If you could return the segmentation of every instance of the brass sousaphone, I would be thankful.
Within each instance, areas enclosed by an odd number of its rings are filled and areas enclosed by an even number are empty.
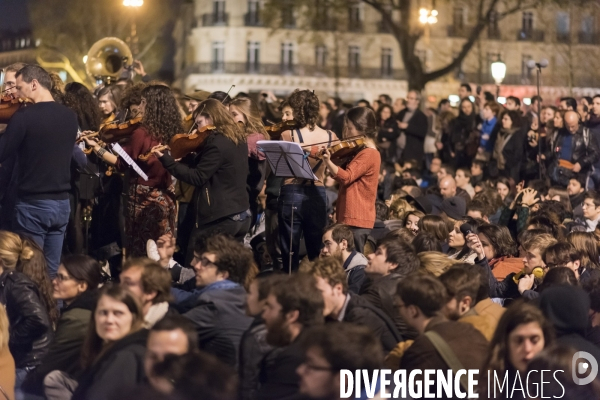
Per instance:
[[[86,69],[87,74],[96,81],[102,81],[108,85],[113,82],[117,81],[123,71],[130,69],[134,60],[130,49],[125,42],[118,38],[114,37],[106,37],[94,43],[87,54]]]

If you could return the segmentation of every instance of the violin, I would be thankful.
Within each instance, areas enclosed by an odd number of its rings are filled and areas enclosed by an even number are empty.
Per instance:
[[[106,143],[113,143],[117,142],[122,139],[129,137],[142,121],[142,115],[122,123],[116,122],[111,122],[106,124],[102,126],[99,132],[100,139]]]
[[[11,95],[8,95],[0,97],[0,123],[6,124],[10,120],[14,113],[22,107],[28,105],[33,104],[32,100],[28,98],[16,98]]]
[[[364,136],[359,137],[345,140],[343,140],[327,149],[330,153],[330,159],[335,165],[340,166],[345,164],[357,155],[366,145]],[[320,154],[321,158],[325,150],[322,150]]]
[[[177,134],[170,140],[168,145],[163,145],[157,148],[156,151],[161,151],[170,149],[172,157],[176,159],[182,158],[190,153],[199,151],[202,147],[206,139],[216,127],[212,125],[207,125],[190,134]],[[139,155],[138,159],[142,161],[146,161],[155,153],[151,151],[144,154]]]
[[[272,140],[277,140],[281,139],[282,133],[288,130],[292,130],[298,128],[297,122],[293,120],[289,120],[287,121],[283,121],[279,123],[268,126],[265,126],[265,129],[269,135]]]

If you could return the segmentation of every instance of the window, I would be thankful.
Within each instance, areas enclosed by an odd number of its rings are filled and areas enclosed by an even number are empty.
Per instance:
[[[349,6],[348,11],[349,12],[348,17],[348,30],[354,32],[358,32],[362,31],[363,27],[363,23],[362,10],[361,4],[359,2],[355,2]]]
[[[392,50],[391,48],[382,48],[381,63],[381,69],[382,77],[392,77],[393,75],[392,60],[393,55]]]
[[[259,1],[257,0],[248,0],[248,11],[246,15],[246,26],[256,26],[260,24],[259,15],[260,17],[260,8]]]
[[[214,0],[213,3],[213,13],[215,17],[215,22],[220,22],[224,20],[225,10],[225,0]]]
[[[294,6],[294,2],[289,0],[285,0],[285,5],[282,9],[281,20],[282,18],[282,24],[283,28],[290,29],[295,28]]]
[[[529,83],[530,80],[532,76],[532,69],[531,69],[527,66],[528,62],[533,58],[529,55],[522,55],[522,63],[521,76],[521,80],[523,84]]]
[[[225,41],[217,41],[212,43],[212,72],[224,72],[225,67],[224,62]]]
[[[499,39],[500,35],[498,23],[498,17],[497,12],[494,11],[490,13],[490,16],[488,28],[488,38],[497,39]]]
[[[463,68],[464,59],[463,59],[456,69],[455,72],[455,78],[460,81],[464,81],[465,79],[464,66]],[[455,59],[458,57],[459,53],[460,52],[454,52],[453,55],[453,59]]]
[[[522,13],[522,31],[527,32],[531,32],[533,29],[533,25],[534,19],[533,12],[529,11],[527,11]]]
[[[594,16],[589,15],[582,18],[581,27],[581,32],[583,32],[591,35],[592,34],[594,33]]]
[[[324,70],[327,64],[327,60],[328,52],[327,47],[323,45],[318,45],[315,49],[315,66],[320,70]]]
[[[354,74],[358,74],[360,71],[360,48],[357,46],[349,46],[348,64],[349,72],[354,75]]]
[[[260,43],[255,41],[249,41],[247,44],[247,71],[251,73],[258,72],[260,67]]]
[[[557,41],[561,42],[565,42],[569,40],[570,26],[570,18],[569,13],[561,11],[557,13],[556,18],[556,27]]]
[[[465,28],[465,10],[464,8],[459,6],[460,7],[454,7],[453,12],[453,26],[456,31],[459,31]]]
[[[293,73],[294,50],[294,44],[290,42],[286,42],[281,44],[281,65],[282,73]]]

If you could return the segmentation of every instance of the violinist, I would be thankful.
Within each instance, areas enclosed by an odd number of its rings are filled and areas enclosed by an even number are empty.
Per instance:
[[[249,173],[247,183],[249,192],[250,208],[253,218],[256,218],[258,211],[258,206],[257,199],[264,185],[266,170],[266,158],[263,152],[258,149],[257,142],[260,140],[268,140],[269,136],[262,123],[259,110],[249,97],[239,97],[232,100],[229,106],[229,110],[235,121],[243,126],[245,131],[248,147]]]
[[[283,263],[288,264],[290,251],[293,252],[292,268],[297,270],[299,263],[299,248],[301,235],[304,233],[307,254],[310,260],[318,257],[321,249],[321,236],[327,222],[327,208],[326,193],[324,185],[325,171],[326,164],[320,158],[308,157],[312,169],[319,181],[314,181],[291,178],[285,179],[280,191],[278,202],[280,242]],[[282,133],[282,140],[300,143],[305,150],[309,151],[316,145],[320,148],[330,147],[336,139],[334,134],[317,126],[320,117],[319,112],[320,106],[318,98],[311,90],[296,90],[282,106],[283,120],[295,120],[299,128]],[[294,207],[294,224],[292,227],[292,207]],[[290,249],[290,235],[292,239],[292,249]]]
[[[191,92],[184,95],[186,102],[188,111],[191,115],[195,111],[200,103],[205,100],[208,99],[211,94],[210,92],[202,90],[196,90],[198,91]]]
[[[225,106],[215,99],[209,99],[200,103],[193,115],[199,131],[210,131],[201,148],[196,155],[191,166],[176,162],[171,156],[160,151],[158,147],[153,150],[167,170],[175,177],[195,187],[193,199],[194,209],[193,229],[187,250],[186,265],[191,264],[194,246],[198,238],[216,231],[230,235],[242,242],[250,226],[249,200],[246,188],[246,181],[248,174],[248,150],[245,133],[235,121]],[[213,126],[217,129],[207,129]]]
[[[353,232],[355,244],[359,252],[363,252],[364,245],[369,234],[374,226],[376,212],[375,207],[381,159],[375,144],[375,140],[378,131],[375,114],[371,109],[364,107],[354,107],[345,114],[345,123],[343,133],[344,139],[360,136],[364,136],[364,148],[358,152],[346,166],[342,167],[338,166],[332,162],[329,150],[324,150],[323,159],[334,178],[340,185],[338,194],[336,214],[337,222],[350,226]]]
[[[138,112],[143,115],[141,124],[136,127],[127,141],[122,146],[125,151],[139,166],[148,176],[149,180],[145,181],[132,171],[129,182],[127,209],[125,221],[125,231],[128,242],[129,256],[138,257],[146,254],[146,244],[148,240],[170,233],[174,233],[175,215],[174,189],[170,175],[156,158],[152,157],[146,161],[139,161],[138,156],[149,151],[154,147],[162,143],[168,143],[171,138],[182,130],[181,120],[176,100],[169,88],[161,84],[151,84],[142,90]],[[91,139],[85,138],[88,145],[92,146],[97,155],[110,164],[116,165],[119,170],[126,171],[128,167],[124,161],[101,147]]]
[[[101,112],[103,116],[104,122],[113,115],[116,116],[118,113],[118,105],[120,104],[121,98],[122,90],[121,86],[114,85],[110,85],[103,88],[99,91],[97,96],[98,100],[98,104]]]

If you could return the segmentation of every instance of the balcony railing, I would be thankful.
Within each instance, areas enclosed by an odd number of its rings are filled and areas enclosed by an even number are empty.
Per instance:
[[[301,76],[328,77],[333,78],[336,74],[333,66],[319,67],[314,65],[302,64],[287,65],[277,64],[250,64],[246,62],[209,62],[207,63],[201,63],[187,67],[183,73],[184,77],[193,74],[211,74],[215,73],[224,74],[245,74],[250,73],[258,75],[288,75]],[[337,70],[338,76],[342,78],[377,79],[387,79],[402,80],[407,78],[406,74],[404,70],[395,69],[391,71],[380,67],[374,68],[350,68],[347,66],[339,66]]]
[[[447,33],[448,37],[464,38],[468,38],[470,36],[472,29],[472,27],[465,26],[461,26],[449,25],[447,28]]]
[[[312,21],[311,22],[311,26],[313,30],[318,31],[336,31],[337,29],[337,24],[335,20],[333,19],[328,18],[324,17],[318,17]]]
[[[229,19],[229,13],[207,13],[202,15],[202,26],[227,26]]]
[[[600,44],[600,37],[597,33],[591,32],[586,32],[582,31],[578,33],[578,42],[581,44]]]
[[[545,34],[544,36],[544,31],[540,30],[531,29],[529,30],[521,30],[517,32],[517,41],[522,41],[543,42],[544,40]]]
[[[253,27],[262,26],[262,22],[260,18],[260,13],[256,12],[247,12],[244,16],[244,18],[245,26],[249,27]]]
[[[571,41],[570,34],[567,32],[557,32],[556,35],[556,41],[559,43],[570,43]]]
[[[349,20],[348,23],[348,30],[351,32],[363,32],[364,26],[363,21],[361,20]]]
[[[382,20],[377,22],[378,33],[383,33],[388,34],[392,33],[392,29],[390,25],[390,24],[385,21]]]

